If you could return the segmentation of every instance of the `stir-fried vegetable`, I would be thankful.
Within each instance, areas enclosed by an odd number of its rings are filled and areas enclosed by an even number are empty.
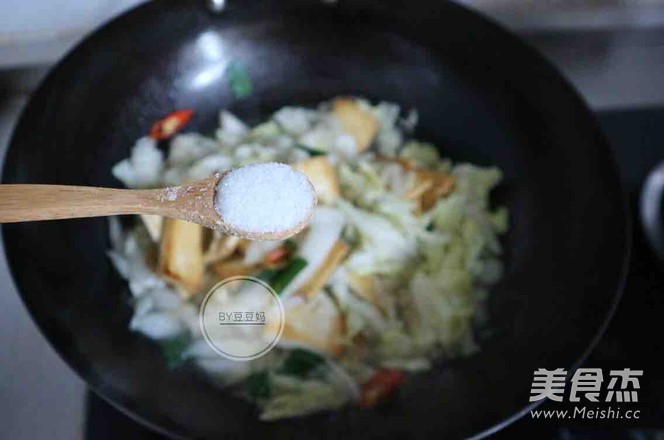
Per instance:
[[[370,102],[345,96],[315,108],[284,107],[263,123],[251,127],[226,110],[220,112],[220,126],[213,139],[194,133],[173,134],[184,127],[191,112],[176,112],[155,124],[152,135],[138,140],[130,157],[113,167],[113,174],[131,188],[146,188],[177,184],[247,164],[270,161],[289,163],[309,177],[320,199],[308,228],[294,238],[280,242],[253,242],[206,231],[190,223],[144,216],[135,228],[124,231],[113,221],[110,257],[131,288],[134,312],[130,327],[159,342],[170,365],[190,360],[223,386],[229,386],[261,407],[261,420],[271,420],[338,408],[352,402],[368,408],[390,398],[408,375],[430,368],[434,358],[464,356],[479,349],[473,337],[473,326],[492,285],[502,277],[502,248],[499,238],[509,227],[509,213],[502,207],[493,208],[489,196],[502,177],[499,169],[452,163],[442,157],[435,145],[410,139],[417,119],[415,112],[401,118],[398,105]],[[196,309],[207,289],[223,279],[238,275],[256,276],[271,285],[282,300],[286,318],[280,343],[267,356],[247,362],[235,362],[219,357],[202,338]],[[251,93],[251,82],[240,64],[231,63],[226,73],[231,90],[239,100]],[[157,146],[156,139],[166,139],[173,135],[166,156]]]

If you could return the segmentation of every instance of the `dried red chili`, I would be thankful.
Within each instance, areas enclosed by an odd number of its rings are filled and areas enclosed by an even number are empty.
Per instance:
[[[159,140],[164,140],[169,138],[182,129],[189,121],[192,117],[194,112],[192,109],[181,109],[171,113],[165,117],[153,124],[150,131],[149,136],[154,139]]]

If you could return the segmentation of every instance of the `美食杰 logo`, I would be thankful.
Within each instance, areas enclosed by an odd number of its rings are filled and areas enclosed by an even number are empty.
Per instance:
[[[640,409],[625,404],[638,404],[638,392],[640,388],[639,378],[643,375],[643,370],[632,370],[628,368],[617,370],[609,370],[606,376],[601,368],[578,368],[571,378],[567,401],[580,404],[570,409],[531,410],[531,418],[553,419],[640,419]],[[567,371],[562,368],[551,370],[539,368],[534,372],[529,401],[535,402],[547,399],[558,402],[565,401]],[[593,403],[597,405],[587,405]]]
[[[578,368],[572,378],[569,398],[569,402],[579,402],[582,396],[590,402],[638,402],[639,377],[643,375],[643,370],[632,370],[628,368],[621,370],[609,370],[610,379],[604,394],[604,400],[600,400],[602,392],[602,385],[604,381],[603,371],[599,368]],[[566,370],[560,368],[553,370],[547,370],[542,367],[535,371],[531,389],[531,402],[547,398],[555,401],[562,402],[565,389]]]

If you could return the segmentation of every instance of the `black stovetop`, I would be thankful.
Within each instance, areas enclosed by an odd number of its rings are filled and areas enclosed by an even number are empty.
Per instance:
[[[650,248],[641,230],[638,215],[638,197],[641,186],[648,172],[664,159],[664,108],[601,112],[598,117],[614,149],[629,196],[634,231],[631,264],[622,301],[605,335],[585,363],[589,367],[598,367],[604,370],[629,368],[645,371],[640,383],[638,408],[642,411],[640,420],[595,420],[571,423],[565,420],[531,420],[528,415],[503,431],[500,436],[508,438],[535,434],[558,438],[654,438],[657,431],[664,431],[664,332],[660,326],[664,321],[664,263],[660,262]],[[116,439],[162,439],[162,437],[137,424],[94,395],[89,394],[87,409],[86,438],[93,440]],[[547,402],[541,407],[555,409],[565,408],[565,404]]]

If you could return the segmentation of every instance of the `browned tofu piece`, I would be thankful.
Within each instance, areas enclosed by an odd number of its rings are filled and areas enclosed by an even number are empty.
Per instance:
[[[203,227],[197,224],[175,219],[166,218],[163,225],[159,259],[159,272],[167,279],[178,285],[183,293],[190,295],[200,291],[204,272],[203,245]]]
[[[416,179],[414,186],[407,191],[404,195],[405,198],[411,200],[416,200],[418,204],[418,208],[421,208],[421,200],[425,193],[430,190],[433,186],[433,181],[429,180],[424,180]]]
[[[373,114],[361,108],[355,100],[351,98],[338,98],[334,100],[332,108],[334,114],[339,120],[344,130],[350,134],[357,142],[358,152],[362,152],[369,148],[379,130],[379,122]]]
[[[212,271],[222,280],[230,277],[237,276],[249,275],[256,270],[256,266],[246,264],[243,257],[235,257],[228,259],[219,261],[211,264]]]
[[[155,243],[160,241],[163,223],[163,217],[158,215],[146,214],[141,214],[140,217],[147,230],[150,237]]]
[[[414,169],[415,165],[412,160],[401,157],[391,157],[379,154],[377,154],[376,157],[377,160],[383,162],[396,164],[402,167],[404,170],[409,171]]]
[[[348,254],[350,247],[345,241],[339,239],[332,247],[322,263],[315,271],[311,277],[299,290],[299,294],[306,297],[309,297],[319,292],[340,264]]]
[[[427,211],[435,204],[438,199],[450,193],[454,185],[454,181],[452,176],[435,170],[418,169],[415,171],[416,175],[416,181],[420,184],[428,183],[429,187],[420,195],[420,204],[422,211]]]
[[[404,171],[409,171],[415,173],[415,184],[403,196],[408,199],[418,201],[418,211],[426,211],[433,207],[438,199],[450,193],[454,186],[454,178],[450,175],[439,171],[422,168],[415,168],[411,162],[402,158],[393,158],[382,156],[378,156],[379,160],[400,165]]]
[[[345,331],[345,319],[332,299],[327,294],[321,294],[297,304],[286,308],[284,330],[282,336],[282,341],[308,347],[337,357],[343,350],[342,338]]]
[[[209,263],[225,259],[229,257],[235,253],[243,239],[239,237],[227,235],[215,231],[211,242],[205,254],[204,259],[206,263]]]
[[[384,304],[378,292],[375,278],[371,275],[364,275],[353,272],[349,272],[349,284],[352,290],[363,299],[373,305],[380,310],[384,312],[385,310]]]
[[[296,163],[294,167],[306,175],[313,185],[319,201],[325,204],[330,204],[337,200],[340,195],[340,188],[336,170],[327,156],[318,156]]]

